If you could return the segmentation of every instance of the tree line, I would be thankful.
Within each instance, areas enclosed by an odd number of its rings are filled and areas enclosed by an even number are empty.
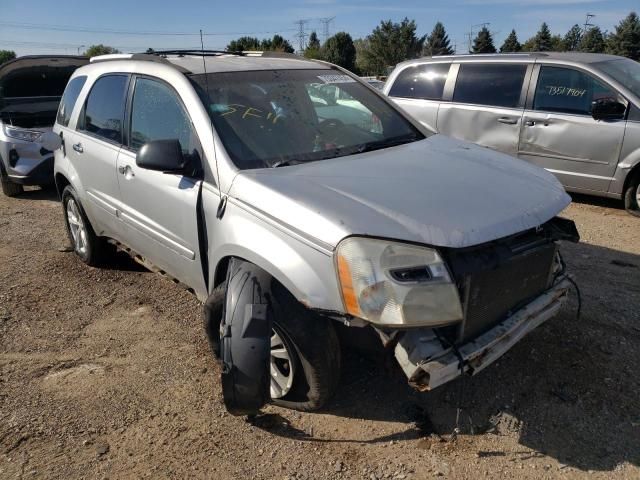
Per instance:
[[[381,21],[368,36],[354,40],[348,32],[339,32],[321,43],[315,31],[310,34],[307,46],[303,53],[306,58],[326,60],[362,75],[386,75],[390,68],[405,60],[426,56],[450,55],[455,53],[443,24],[438,21],[429,35],[417,36],[417,22],[406,18],[400,22]],[[607,53],[624,56],[640,62],[640,19],[634,11],[621,20],[613,32],[602,31],[597,25],[586,29],[577,24],[571,27],[565,35],[553,34],[547,24],[543,22],[537,34],[521,43],[514,28],[498,50],[489,29],[485,26],[477,34],[468,53],[500,53],[560,51],[575,51],[595,53]],[[230,42],[226,48],[227,52],[256,50],[293,53],[294,49],[290,42],[278,34],[270,38],[260,39],[256,37],[244,36]],[[83,54],[89,57],[120,52],[112,47],[100,44],[90,46]],[[15,52],[7,50],[0,50],[0,64],[15,57]],[[146,53],[153,53],[153,49],[149,48]]]
[[[367,37],[354,40],[348,32],[338,32],[321,44],[315,31],[311,33],[303,56],[308,58],[326,60],[362,75],[386,75],[389,69],[402,61],[423,56],[451,55],[455,53],[445,28],[441,22],[437,22],[429,35],[417,36],[417,22],[406,18],[400,22],[382,21]],[[559,51],[575,51],[595,53],[608,53],[640,60],[640,20],[636,12],[632,12],[620,22],[613,32],[607,32],[594,25],[586,30],[576,24],[564,35],[553,34],[547,24],[543,23],[537,33],[532,37],[521,43],[515,30],[511,31],[499,49],[495,45],[493,37],[489,29],[485,26],[477,33],[469,52],[473,54]],[[229,43],[226,49],[232,51],[251,50],[276,50],[264,42],[252,37],[243,37]],[[293,48],[286,50],[280,50],[293,52]]]

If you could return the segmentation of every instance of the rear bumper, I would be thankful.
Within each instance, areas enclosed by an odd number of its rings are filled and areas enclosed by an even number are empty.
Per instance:
[[[474,375],[482,370],[499,358],[527,334],[549,319],[556,315],[567,295],[571,283],[565,278],[557,282],[553,287],[488,331],[458,348],[459,353],[464,361],[463,370]],[[451,348],[444,348],[432,329],[419,329],[405,332],[395,348],[395,355],[400,365],[407,376],[411,385],[421,391],[430,390],[457,378],[461,373],[458,357]]]

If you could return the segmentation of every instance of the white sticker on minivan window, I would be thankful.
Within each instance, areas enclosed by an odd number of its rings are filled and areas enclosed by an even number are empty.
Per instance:
[[[347,75],[339,74],[335,74],[331,75],[319,75],[318,77],[323,83],[328,84],[353,83],[355,83],[354,79]]]

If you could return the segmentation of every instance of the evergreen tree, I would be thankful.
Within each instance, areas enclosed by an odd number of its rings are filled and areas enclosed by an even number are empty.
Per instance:
[[[616,26],[615,32],[609,35],[607,41],[607,53],[627,57],[640,62],[640,20],[635,12],[632,12]]]
[[[16,55],[14,51],[10,50],[0,50],[0,64],[7,62],[16,58]]]
[[[563,39],[563,46],[565,51],[576,51],[579,49],[582,36],[582,28],[576,23],[565,35]]]
[[[390,20],[381,22],[365,40],[361,43],[358,62],[362,69],[373,75],[387,75],[390,69],[402,61],[418,57],[422,52],[426,36],[416,37],[416,31],[417,27],[415,21],[405,18],[401,23],[395,23]]]
[[[438,21],[435,25],[433,31],[427,38],[423,54],[428,56],[451,55],[455,53],[453,49],[451,48],[449,39],[443,24]]]
[[[321,45],[316,32],[313,30],[309,37],[309,40],[306,48],[304,52],[304,57],[312,59],[322,59]]]
[[[477,54],[482,53],[496,53],[496,49],[494,45],[492,36],[490,32],[486,26],[484,26],[478,33],[474,41],[471,53]]]
[[[338,32],[327,40],[323,47],[323,56],[326,61],[336,64],[346,69],[351,71],[355,70],[356,50],[351,36],[345,32]]]
[[[262,40],[261,45],[262,51],[273,51],[289,53],[294,53],[295,50],[288,40],[284,39],[281,35],[276,34],[270,39],[266,39]]]
[[[261,44],[259,39],[255,37],[244,36],[232,41],[227,45],[226,50],[231,52],[252,51],[256,51],[261,50]]]
[[[594,53],[603,53],[605,50],[605,41],[604,36],[600,28],[596,26],[594,26],[585,33],[582,38],[580,43],[579,50],[583,52]]]
[[[557,52],[561,52],[566,50],[564,45],[564,41],[562,36],[558,35],[552,35],[551,38],[551,51]]]
[[[500,53],[507,53],[520,52],[522,49],[522,45],[519,43],[516,32],[513,28],[511,32],[504,42],[500,49]]]
[[[92,57],[102,55],[122,53],[120,51],[112,47],[101,44],[96,45],[92,45],[85,51],[83,55],[88,57]]]
[[[533,51],[543,52],[552,50],[552,38],[550,30],[545,21],[541,26],[535,37],[533,39]]]

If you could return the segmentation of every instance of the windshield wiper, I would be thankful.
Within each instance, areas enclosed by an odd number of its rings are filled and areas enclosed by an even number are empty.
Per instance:
[[[405,135],[382,140],[380,140],[364,143],[357,147],[356,153],[362,153],[375,150],[387,148],[413,142],[418,140],[421,137],[413,133],[408,135]]]

